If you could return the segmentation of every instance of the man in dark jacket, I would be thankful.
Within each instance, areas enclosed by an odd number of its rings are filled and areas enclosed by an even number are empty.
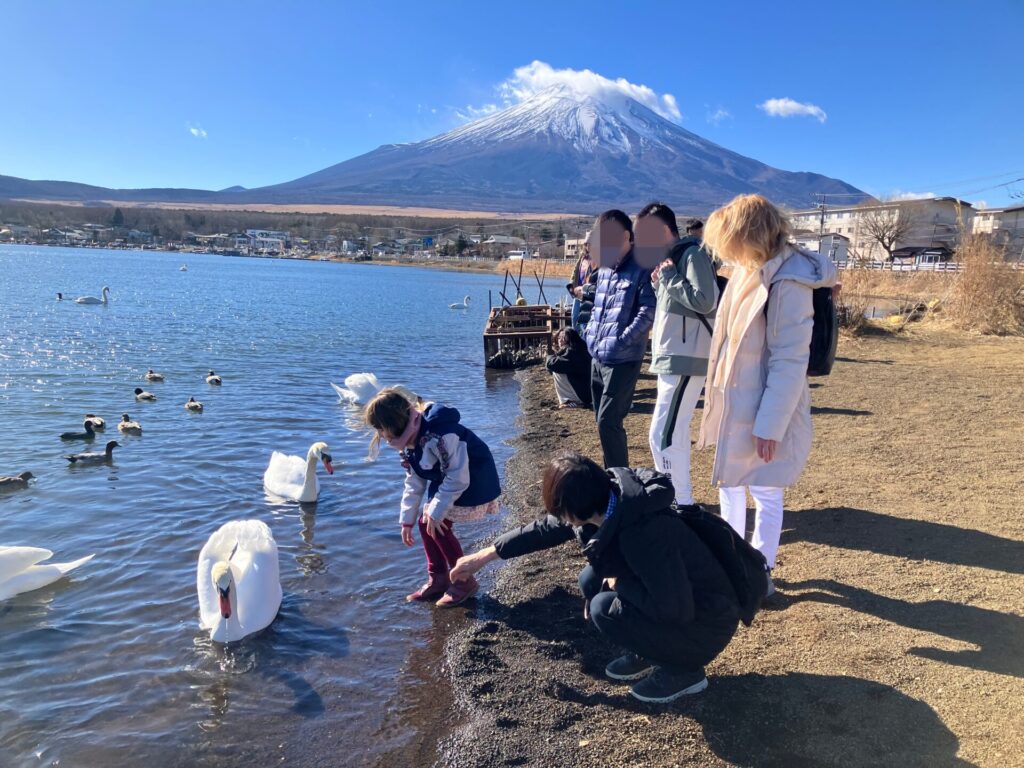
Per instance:
[[[585,332],[585,340],[593,360],[591,381],[593,400],[605,467],[628,466],[628,447],[623,421],[630,409],[650,330],[654,322],[656,299],[650,280],[650,271],[642,267],[634,258],[632,246],[632,223],[626,214],[617,209],[600,214],[597,224],[599,248],[599,265],[593,307]]]
[[[469,578],[492,559],[507,559],[578,539],[590,564],[580,573],[580,585],[587,602],[585,611],[599,631],[627,651],[607,665],[606,674],[616,681],[637,681],[629,693],[644,702],[668,702],[708,687],[703,667],[723,650],[737,630],[739,611],[736,593],[721,563],[678,513],[672,511],[673,489],[669,477],[651,471],[616,468],[605,471],[580,454],[568,453],[552,459],[544,474],[543,495],[547,517],[503,534],[492,546],[460,559],[451,573],[452,580]]]

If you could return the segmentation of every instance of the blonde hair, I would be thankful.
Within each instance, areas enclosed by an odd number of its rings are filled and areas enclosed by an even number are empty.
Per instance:
[[[399,391],[395,388],[385,388],[372,398],[364,410],[364,422],[375,431],[369,447],[369,458],[375,458],[379,453],[382,431],[390,437],[398,437],[405,431],[408,425],[412,409],[416,407],[404,393]]]
[[[732,201],[712,213],[704,226],[703,241],[719,259],[727,263],[749,270],[757,269],[778,253],[787,241],[790,233],[790,226],[786,217],[779,209],[763,196],[754,194],[736,196]]]

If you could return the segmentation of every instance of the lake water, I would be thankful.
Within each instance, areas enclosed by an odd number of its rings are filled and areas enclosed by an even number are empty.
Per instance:
[[[484,371],[481,338],[489,288],[500,288],[499,277],[404,268],[179,254],[0,246],[0,407],[6,432],[0,445],[0,475],[30,470],[38,477],[29,490],[0,495],[0,544],[45,546],[62,562],[95,553],[95,559],[55,585],[0,603],[0,766],[135,766],[267,764],[360,764],[382,750],[379,734],[410,663],[435,639],[433,609],[402,600],[425,576],[422,549],[401,546],[397,515],[403,473],[392,453],[373,463],[365,461],[368,436],[352,426],[356,410],[340,404],[328,384],[351,372],[374,371],[383,383],[404,383],[426,397],[456,405],[504,466],[518,408],[516,384],[508,373]],[[195,573],[198,552],[210,534],[228,519],[259,518],[271,526],[280,551],[283,605],[271,629],[226,648],[213,644],[199,628]],[[320,503],[300,506],[267,498],[261,479],[273,449],[301,455],[318,439],[329,442],[336,474],[321,473]],[[86,411],[104,416],[109,425],[93,446],[120,439],[113,466],[68,467],[59,433],[79,429]],[[109,306],[78,306],[66,298],[98,293],[104,284],[112,288]],[[115,424],[124,411],[143,424],[143,437],[119,437]],[[464,545],[489,533],[499,521],[461,527]],[[143,385],[159,397],[155,403],[135,403],[133,388]],[[190,395],[205,403],[205,412],[194,416],[182,408]],[[475,302],[467,313],[446,308],[468,293]],[[166,374],[165,383],[146,383],[141,378],[148,367]],[[211,367],[224,377],[220,389],[203,381]],[[412,735],[391,730],[387,746],[393,749]]]

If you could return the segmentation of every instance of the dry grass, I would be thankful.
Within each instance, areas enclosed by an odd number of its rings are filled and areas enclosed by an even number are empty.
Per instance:
[[[964,268],[954,283],[948,305],[950,318],[960,328],[988,335],[1024,335],[1024,272],[1012,269],[1005,261],[1005,253],[988,239],[980,236],[971,236],[964,239],[958,252]]]

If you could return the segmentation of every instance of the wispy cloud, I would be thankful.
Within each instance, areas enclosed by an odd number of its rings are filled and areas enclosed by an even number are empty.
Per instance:
[[[675,96],[670,93],[658,93],[648,86],[631,82],[623,78],[611,79],[587,69],[579,70],[569,68],[557,69],[545,62],[536,60],[527,65],[516,68],[510,76],[495,87],[500,103],[494,102],[478,107],[469,106],[455,110],[456,116],[463,120],[471,120],[491,114],[500,109],[526,100],[544,91],[555,88],[563,89],[577,96],[599,98],[603,100],[631,98],[665,118],[677,122],[683,119]]]
[[[731,113],[726,109],[720,106],[713,110],[705,105],[707,109],[706,120],[709,124],[717,125],[724,120],[732,118]]]
[[[190,134],[194,137],[202,139],[206,139],[208,135],[206,130],[202,128],[199,124],[188,123],[186,126]]]
[[[894,201],[900,201],[935,198],[936,194],[932,192],[922,192],[904,191],[897,189],[890,192],[886,199]]]
[[[827,115],[823,109],[816,105],[809,103],[801,103],[789,98],[771,98],[757,106],[770,116],[786,118],[796,116],[806,116],[815,118],[821,123],[826,123]]]

